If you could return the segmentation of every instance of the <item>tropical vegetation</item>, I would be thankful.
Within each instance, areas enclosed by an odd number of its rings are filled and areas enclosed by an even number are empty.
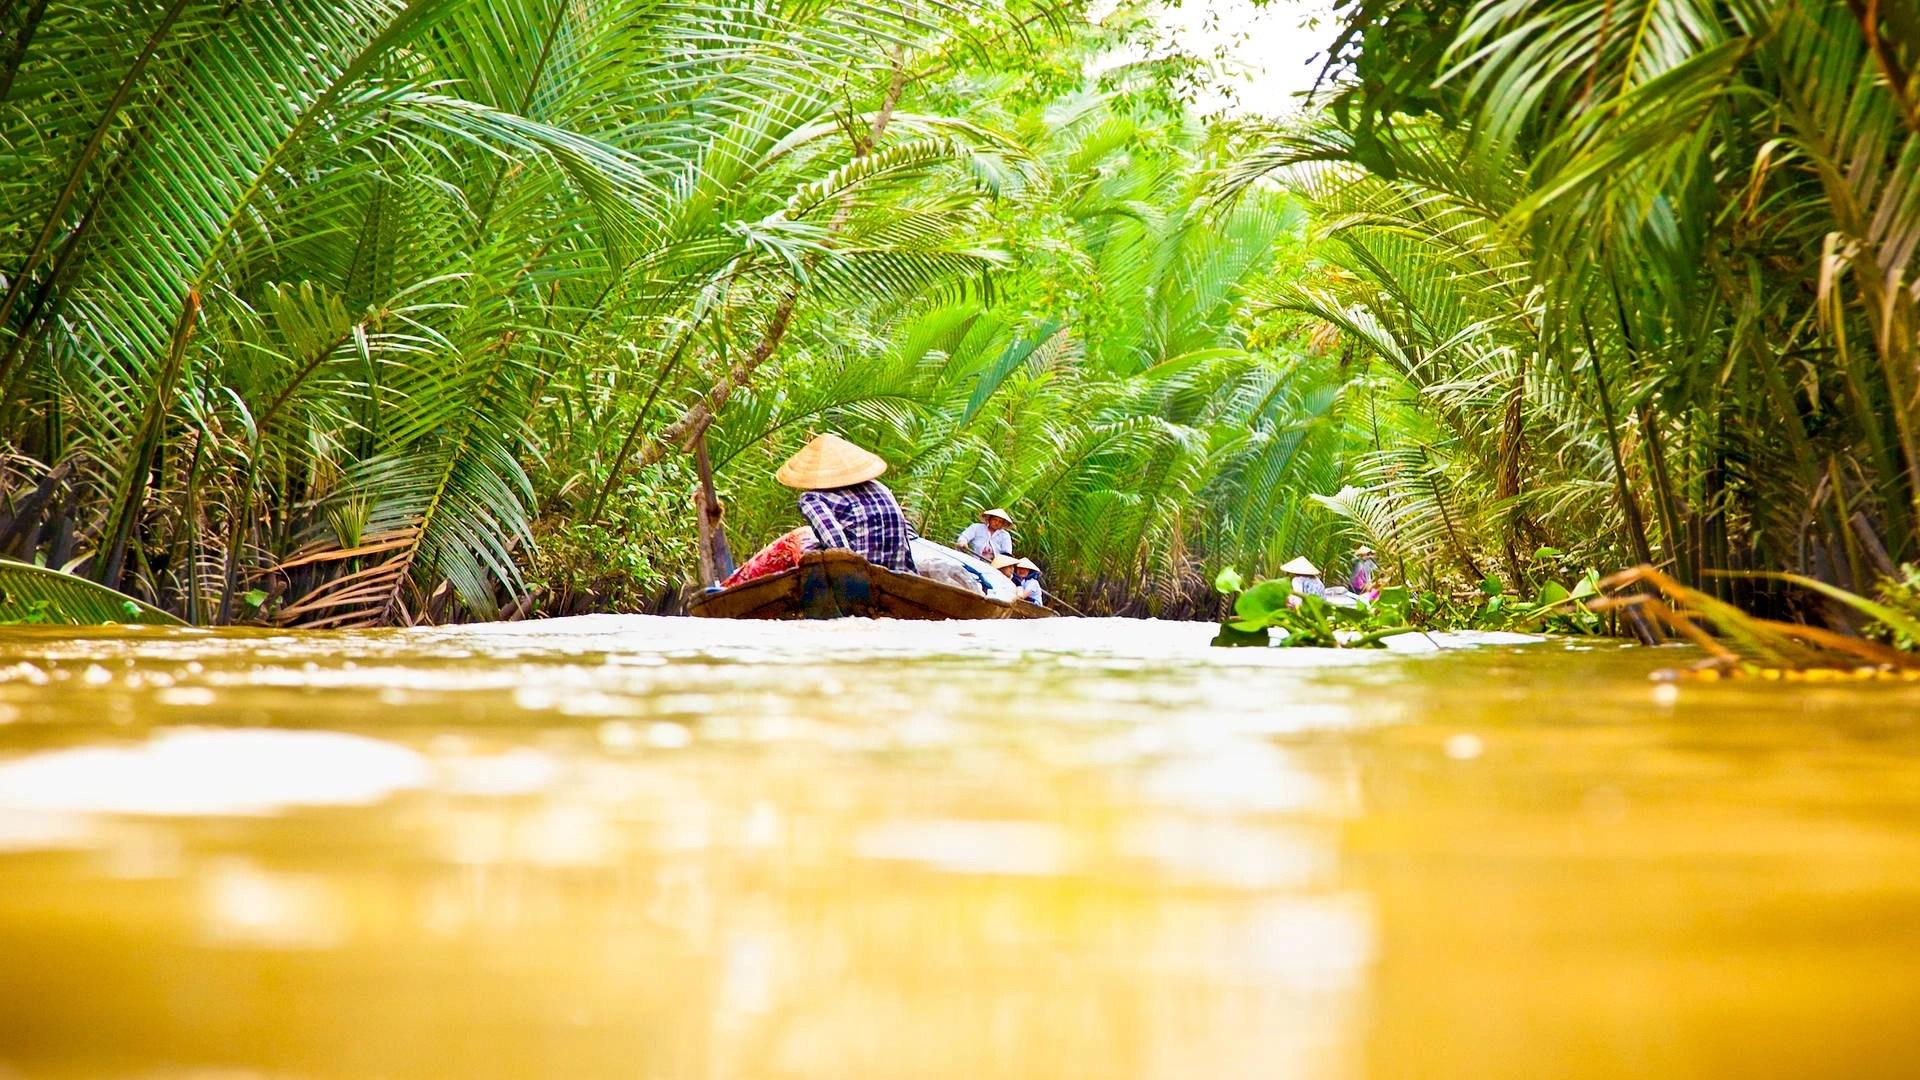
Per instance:
[[[1309,460],[1331,481],[1322,427],[1338,394],[1297,371],[1314,363],[1284,319],[1249,317],[1248,295],[1279,266],[1304,262],[1304,216],[1284,193],[1260,193],[1217,215],[1206,199],[1223,161],[1217,135],[1187,113],[1153,64],[1091,76],[1087,64],[1132,25],[1124,13],[1097,27],[1069,6],[680,5],[643,0],[234,5],[175,0],[167,3],[7,5],[9,51],[0,92],[0,248],[5,512],[0,552],[74,571],[204,623],[258,618],[319,628],[665,604],[693,573],[689,445],[710,440],[735,534],[748,543],[792,514],[765,467],[815,429],[840,428],[885,452],[923,531],[955,531],[986,500],[1022,504],[1025,537],[1061,569],[1054,582],[1092,605],[1139,607],[1203,595],[1210,552],[1277,549],[1315,528],[1273,481]]]
[[[1327,232],[1326,272],[1289,290],[1279,303],[1329,323],[1386,389],[1366,402],[1384,436],[1324,504],[1419,576],[1535,582],[1558,569],[1528,554],[1546,548],[1562,565],[1660,565],[1682,586],[1811,615],[1806,593],[1742,572],[1791,570],[1868,595],[1920,554],[1920,263],[1920,21],[1912,6],[1827,0],[1347,0],[1331,72],[1338,86],[1326,113],[1296,127],[1269,130],[1233,167],[1224,196],[1279,176],[1305,195]]]
[[[945,540],[988,504],[1015,508],[1019,541],[1073,611],[1212,615],[1222,566],[1262,577],[1298,553],[1337,567],[1358,541],[1434,612],[1542,604],[1608,568],[1648,563],[1701,595],[1852,626],[1871,620],[1764,571],[1897,599],[1920,547],[1920,23],[1905,6],[1825,0],[1346,0],[1314,105],[1282,121],[1204,115],[1190,100],[1205,64],[1136,48],[1154,9],[1029,0],[973,4],[607,0],[128,1],[0,0],[0,555],[72,572],[190,621],[341,627],[671,607],[696,570],[693,448],[708,452],[736,551],[789,528],[794,510],[771,468],[815,431],[834,429],[880,452],[917,528]]]

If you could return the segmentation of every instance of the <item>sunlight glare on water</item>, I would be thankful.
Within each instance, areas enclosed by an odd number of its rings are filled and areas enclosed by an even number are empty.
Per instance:
[[[1686,653],[1552,643],[1414,654],[1209,649],[1210,627],[1133,621],[765,624],[606,616],[548,622],[369,633],[0,630],[0,1077],[271,1077],[1055,1078],[1904,1075],[1920,988],[1920,695],[1910,686],[1678,685],[1647,680]]]

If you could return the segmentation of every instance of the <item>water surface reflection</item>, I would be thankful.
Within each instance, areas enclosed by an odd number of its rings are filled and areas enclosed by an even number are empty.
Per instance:
[[[538,624],[325,636],[253,632],[0,633],[0,1075],[793,1078],[1691,1075],[1707,1073],[1898,1075],[1920,959],[1920,695],[1911,687],[1654,686],[1646,672],[1676,658],[1641,651],[1533,646],[1422,656],[1207,649],[1202,627],[1093,619],[990,625],[847,623],[798,626],[603,617]]]

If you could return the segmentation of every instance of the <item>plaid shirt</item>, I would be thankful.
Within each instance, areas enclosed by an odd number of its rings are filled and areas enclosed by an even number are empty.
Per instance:
[[[799,498],[799,509],[811,526],[823,547],[848,549],[875,564],[897,572],[916,572],[908,544],[912,534],[900,506],[888,488],[875,480],[847,487],[803,492]]]

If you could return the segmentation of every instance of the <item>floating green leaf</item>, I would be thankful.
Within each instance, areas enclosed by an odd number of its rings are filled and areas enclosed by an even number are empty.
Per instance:
[[[1235,612],[1238,618],[1229,623],[1237,629],[1245,631],[1263,630],[1278,623],[1288,611],[1288,601],[1292,594],[1291,584],[1285,580],[1262,580],[1243,591],[1235,601]]]
[[[1267,647],[1271,645],[1271,639],[1268,630],[1247,631],[1235,628],[1230,622],[1221,626],[1216,636],[1210,643],[1217,647]]]

